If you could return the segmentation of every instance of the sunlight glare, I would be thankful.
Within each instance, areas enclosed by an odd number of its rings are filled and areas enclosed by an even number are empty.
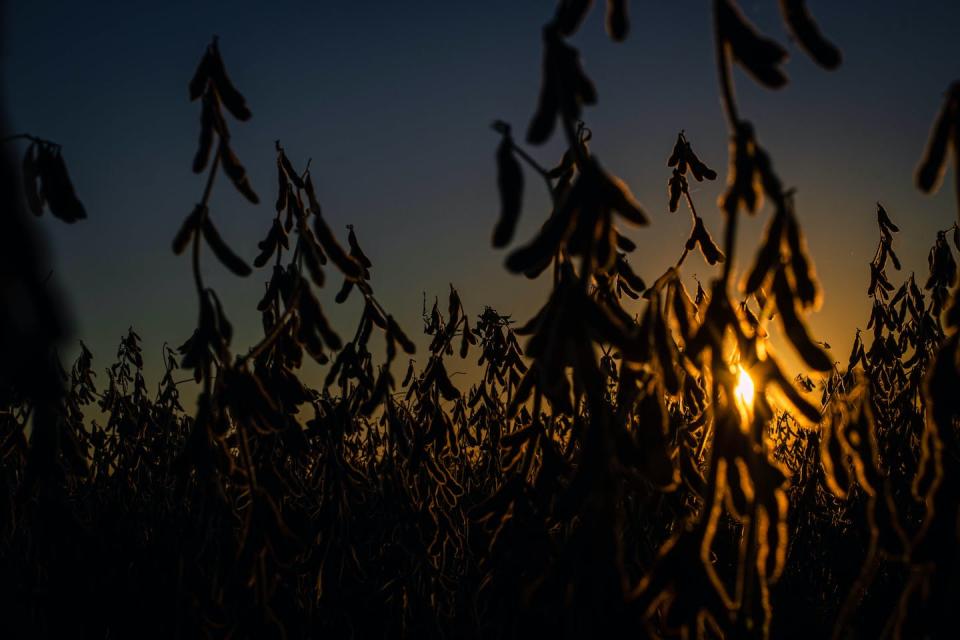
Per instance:
[[[746,371],[742,367],[738,365],[738,383],[735,391],[738,398],[746,408],[752,408],[755,394],[755,388],[753,380]]]

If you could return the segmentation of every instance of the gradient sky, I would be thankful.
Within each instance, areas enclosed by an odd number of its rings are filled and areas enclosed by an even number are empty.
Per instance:
[[[212,34],[218,34],[227,68],[255,114],[248,123],[232,123],[233,144],[263,202],[252,207],[221,180],[212,197],[211,214],[231,245],[250,260],[270,225],[275,186],[273,141],[279,138],[297,167],[312,157],[312,172],[331,227],[353,223],[371,261],[374,291],[411,335],[420,335],[422,296],[444,295],[452,281],[472,315],[488,305],[525,320],[545,298],[546,283],[509,275],[488,242],[498,211],[493,155],[498,139],[488,125],[499,117],[524,130],[533,111],[540,80],[540,28],[552,12],[553,2],[492,1],[344,2],[97,2],[14,0],[8,2],[3,53],[10,126],[60,143],[89,219],[69,227],[47,216],[37,222],[49,238],[55,279],[66,290],[77,338],[91,346],[98,371],[111,363],[118,340],[132,324],[144,339],[151,387],[156,381],[162,342],[181,344],[196,323],[196,303],[187,260],[172,255],[169,241],[203,190],[203,178],[189,171],[199,127],[199,104],[188,102],[187,83]],[[774,0],[742,0],[743,9],[760,27],[789,47],[790,86],[778,93],[760,89],[738,72],[737,85],[742,117],[752,120],[784,183],[798,188],[798,213],[825,292],[824,307],[810,319],[813,332],[833,345],[835,359],[845,361],[854,330],[868,319],[868,264],[878,241],[874,202],[882,201],[901,230],[895,244],[906,272],[926,273],[926,253],[937,232],[955,220],[952,192],[924,198],[912,186],[912,174],[945,89],[960,73],[956,26],[960,23],[960,1],[812,0],[808,3],[828,36],[843,48],[844,64],[836,73],[821,71],[786,39]],[[627,43],[613,44],[603,33],[601,11],[595,11],[574,40],[599,91],[600,103],[584,115],[594,133],[592,148],[604,165],[627,182],[652,216],[651,227],[627,232],[639,245],[630,262],[650,282],[677,258],[690,227],[687,212],[667,213],[666,162],[678,130],[684,128],[701,158],[721,174],[716,184],[696,185],[693,196],[715,237],[722,227],[715,203],[726,173],[727,138],[719,103],[706,1],[632,2],[633,29]],[[204,267],[237,329],[233,348],[243,353],[261,333],[256,306],[268,271],[238,280],[209,258]],[[542,186],[528,174],[526,205],[517,241],[528,238],[548,213]],[[321,296],[340,333],[351,336],[360,310],[356,302],[334,309],[335,280]],[[738,268],[749,266],[767,211],[741,231]],[[714,273],[697,257],[683,267],[689,287]],[[561,147],[554,143],[531,151],[544,165],[557,161]]]

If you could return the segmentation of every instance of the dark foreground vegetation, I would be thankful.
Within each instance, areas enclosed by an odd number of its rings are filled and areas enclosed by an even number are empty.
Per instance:
[[[423,315],[430,348],[413,367],[414,344],[372,294],[370,262],[351,228],[344,247],[325,220],[308,167],[293,167],[278,142],[275,214],[252,266],[219,235],[214,180],[222,175],[254,203],[259,199],[230,145],[228,120],[247,121],[252,113],[227,76],[216,40],[208,47],[188,90],[201,109],[200,142],[193,169],[204,176],[201,198],[175,234],[173,250],[191,264],[199,310],[196,330],[179,348],[165,348],[165,372],[156,391],[145,386],[140,339],[131,329],[103,379],[86,347],[67,372],[54,356],[63,332],[25,216],[27,209],[73,222],[85,217],[56,144],[30,137],[20,173],[4,158],[0,307],[0,620],[5,637],[456,637],[607,637],[622,629],[641,637],[954,637],[958,582],[960,311],[955,293],[960,232],[955,224],[935,237],[926,276],[900,277],[892,216],[877,204],[879,242],[867,288],[874,307],[847,360],[838,364],[808,332],[802,317],[821,298],[794,199],[736,104],[730,67],[738,63],[765,87],[782,87],[784,49],[755,31],[731,0],[713,1],[719,82],[731,140],[728,185],[716,216],[691,198],[687,183],[717,178],[682,132],[668,161],[670,210],[689,209],[693,228],[676,264],[647,284],[627,262],[634,245],[623,229],[647,224],[647,216],[626,187],[593,156],[581,109],[598,98],[567,38],[577,30],[591,2],[564,0],[544,30],[543,89],[525,140],[537,146],[559,130],[569,148],[556,165],[540,165],[503,122],[495,122],[501,213],[492,241],[497,248],[511,244],[526,188],[547,188],[554,208],[535,237],[506,257],[510,272],[553,279],[551,295],[533,318],[520,322],[489,308],[470,317],[455,290]],[[264,276],[262,340],[239,354],[231,351],[232,326],[203,272],[214,261],[239,276]],[[960,180],[960,88],[950,89],[917,175],[919,189],[934,190],[951,158]],[[840,65],[840,52],[823,37],[800,0],[781,0],[784,17],[795,39],[825,69]],[[339,301],[362,296],[363,313],[349,341],[328,324],[315,293],[335,278]],[[766,347],[768,323],[777,323],[813,376],[788,377]],[[765,237],[755,252],[736,252],[737,219],[743,215],[769,215]],[[680,275],[684,259],[698,250],[718,274],[690,295]],[[447,368],[462,357],[478,363],[483,377],[468,390],[452,383]],[[627,37],[627,2],[607,2],[607,30],[616,41]],[[310,389],[297,375],[306,357],[327,366],[322,387]],[[200,390],[195,409],[182,406],[177,382],[192,375]],[[741,277],[732,270],[735,255],[751,267]]]

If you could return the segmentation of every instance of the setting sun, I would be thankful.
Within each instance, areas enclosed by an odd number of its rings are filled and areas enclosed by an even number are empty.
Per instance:
[[[737,397],[743,404],[747,408],[752,408],[755,394],[755,386],[752,379],[745,369],[738,365],[738,380],[735,392]]]

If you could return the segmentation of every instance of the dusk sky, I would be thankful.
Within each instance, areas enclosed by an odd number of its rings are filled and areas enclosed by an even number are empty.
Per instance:
[[[232,246],[251,261],[271,222],[276,187],[274,141],[280,139],[297,168],[312,157],[312,172],[329,224],[344,237],[351,222],[371,261],[374,292],[412,336],[420,337],[422,297],[444,296],[453,282],[471,315],[488,305],[524,320],[545,300],[547,282],[508,275],[489,240],[499,210],[493,157],[498,140],[489,123],[502,118],[523,132],[533,112],[540,81],[540,28],[551,14],[554,2],[338,2],[126,3],[15,0],[7,3],[4,67],[10,128],[62,143],[67,164],[90,218],[69,227],[47,215],[36,223],[49,238],[54,278],[67,294],[75,333],[64,360],[73,359],[77,338],[92,348],[98,371],[112,362],[118,340],[132,324],[143,338],[152,389],[164,341],[179,346],[196,326],[196,302],[187,259],[171,254],[170,240],[203,191],[204,178],[190,172],[199,129],[200,104],[188,101],[187,84],[211,36],[217,33],[227,68],[254,113],[249,123],[230,122],[233,144],[262,199],[259,207],[246,203],[225,181],[218,181],[211,201],[212,216]],[[895,243],[906,277],[912,269],[926,275],[926,254],[937,232],[954,222],[952,189],[928,199],[915,189],[912,177],[945,89],[960,73],[957,39],[960,3],[950,0],[909,3],[899,0],[810,1],[824,32],[843,49],[844,65],[833,74],[819,69],[788,40],[773,2],[742,2],[744,10],[764,31],[788,47],[790,84],[779,92],[763,90],[738,71],[737,86],[742,116],[752,121],[784,182],[797,188],[797,211],[825,292],[823,309],[811,317],[811,328],[844,364],[855,328],[867,324],[869,263],[878,241],[875,201],[881,201],[901,230]],[[727,136],[718,96],[707,2],[663,1],[632,4],[633,31],[625,44],[611,43],[596,10],[574,40],[599,91],[599,105],[584,113],[594,135],[591,147],[607,168],[625,180],[653,218],[650,227],[626,231],[639,245],[630,262],[649,283],[677,259],[691,224],[686,210],[667,212],[667,160],[679,129],[684,129],[700,157],[721,175],[713,185],[695,184],[694,199],[714,236],[722,230],[716,200],[726,176]],[[262,332],[256,305],[269,272],[236,279],[208,256],[203,267],[237,329],[233,351],[243,354]],[[528,172],[525,208],[516,243],[526,241],[548,213],[545,189]],[[341,334],[351,336],[360,310],[356,299],[337,309],[332,299],[340,280],[332,277],[322,295],[325,306]],[[742,227],[737,269],[748,268],[768,209]],[[716,274],[696,256],[683,267],[688,288]],[[544,164],[554,164],[562,150],[557,141],[529,151]]]

